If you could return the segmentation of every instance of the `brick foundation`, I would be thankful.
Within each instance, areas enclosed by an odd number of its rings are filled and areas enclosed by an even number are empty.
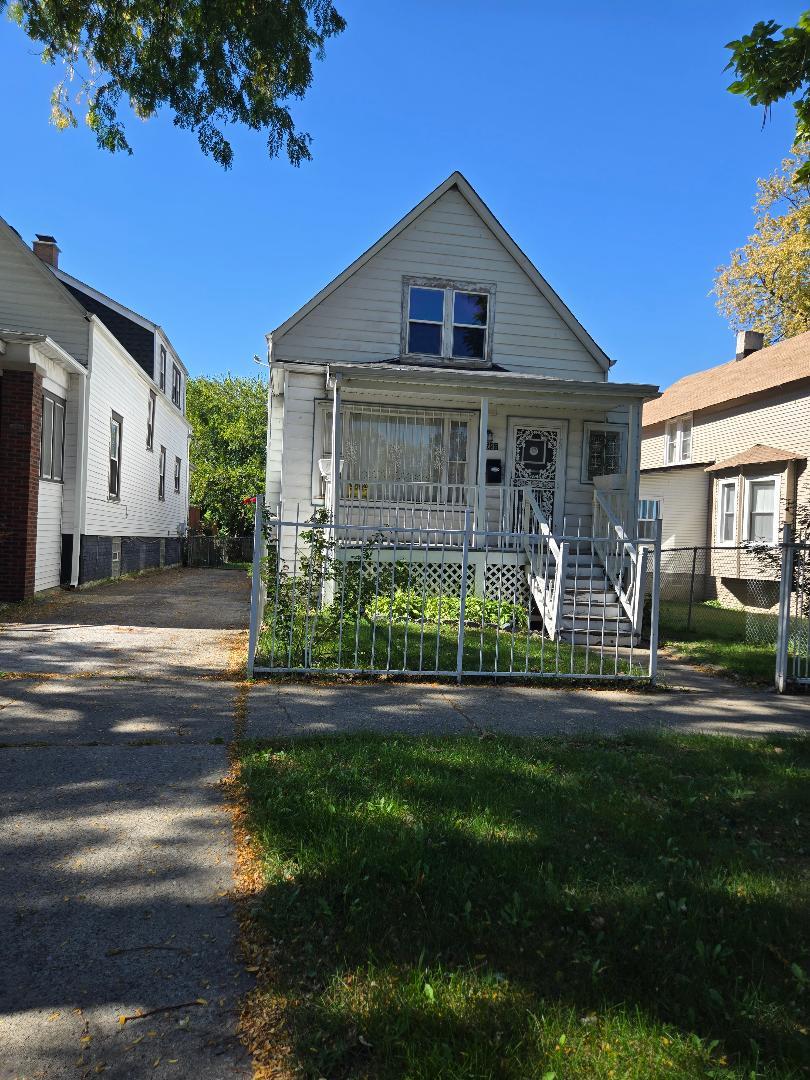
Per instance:
[[[6,370],[0,376],[0,477],[3,483],[0,498],[0,601],[20,601],[33,595],[35,580],[40,444],[42,416],[42,379],[39,372]]]

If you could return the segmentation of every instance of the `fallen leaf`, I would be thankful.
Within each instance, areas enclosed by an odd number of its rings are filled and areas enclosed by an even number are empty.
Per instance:
[[[53,1022],[61,1016],[61,1011],[55,1011],[48,1016],[48,1022]]]

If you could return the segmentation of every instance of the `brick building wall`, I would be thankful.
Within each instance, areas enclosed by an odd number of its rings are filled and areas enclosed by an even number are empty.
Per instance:
[[[2,497],[0,501],[0,601],[20,601],[33,595],[35,579],[40,444],[42,415],[42,377],[38,371],[5,370],[0,377],[0,476],[2,480]]]

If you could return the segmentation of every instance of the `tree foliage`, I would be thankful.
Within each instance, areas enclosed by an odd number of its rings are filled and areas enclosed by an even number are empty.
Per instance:
[[[754,328],[764,332],[768,344],[810,329],[810,245],[808,233],[810,222],[810,180],[800,180],[800,174],[810,158],[810,141],[796,146],[777,171],[769,177],[757,181],[758,194],[754,209],[757,216],[754,231],[744,246],[732,253],[730,264],[718,269],[714,287],[718,307],[734,329]]]
[[[763,123],[773,105],[784,98],[794,96],[793,104],[796,115],[796,141],[810,140],[810,10],[800,16],[795,26],[783,27],[773,20],[758,22],[747,35],[726,45],[733,55],[726,69],[734,69],[737,79],[728,87],[731,92],[746,97],[752,105],[762,107],[764,111]],[[810,161],[805,161],[800,170],[800,181],[810,181]]]
[[[264,489],[267,424],[267,386],[261,378],[236,377],[229,374],[221,378],[197,377],[188,380],[186,402],[188,418],[193,427],[190,455],[190,497],[192,505],[199,505],[205,524],[229,535],[248,535],[252,529],[253,505],[243,502]]]
[[[313,56],[321,58],[326,40],[342,31],[346,24],[330,0],[122,0],[114,4],[73,0],[0,0],[0,5],[42,49],[43,61],[63,65],[64,75],[52,92],[51,118],[58,128],[78,126],[73,104],[84,109],[86,121],[103,149],[131,151],[118,110],[127,101],[138,118],[148,118],[167,106],[176,126],[196,132],[201,149],[226,168],[232,164],[233,150],[222,129],[231,123],[266,132],[268,152],[274,157],[284,149],[293,165],[310,158],[310,135],[297,131],[287,104],[303,96],[311,84]]]

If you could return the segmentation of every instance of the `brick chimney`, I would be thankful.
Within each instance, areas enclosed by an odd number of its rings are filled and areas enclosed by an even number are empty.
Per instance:
[[[58,263],[60,250],[54,237],[47,234],[36,234],[36,238],[33,243],[33,251],[41,260],[55,269],[58,268]]]
[[[764,333],[746,329],[745,331],[739,331],[736,336],[736,352],[735,359],[740,360],[757,351],[763,348],[764,342]]]

